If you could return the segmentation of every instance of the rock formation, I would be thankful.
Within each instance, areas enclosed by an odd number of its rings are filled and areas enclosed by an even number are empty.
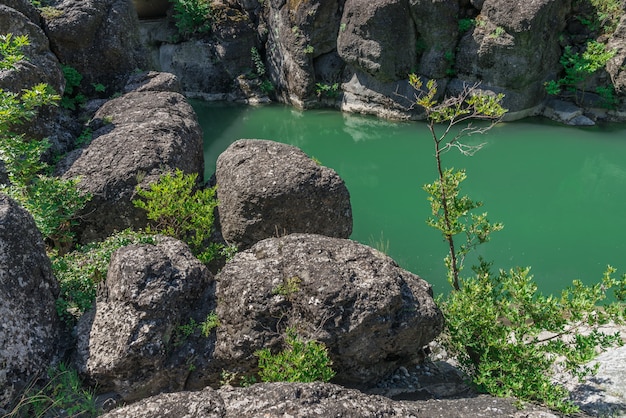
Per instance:
[[[55,302],[59,292],[57,283],[53,275],[50,262],[46,254],[42,236],[39,232],[31,215],[6,195],[0,193],[0,317],[3,321],[0,325],[0,411],[34,379],[45,372],[58,355],[61,324],[56,313]]]
[[[265,347],[279,351],[286,326],[293,326],[306,337],[325,343],[329,350],[336,375],[335,381],[359,386],[375,382],[401,365],[420,360],[421,349],[442,331],[443,316],[433,302],[431,286],[417,276],[401,268],[390,258],[376,250],[353,241],[308,234],[292,234],[281,238],[271,238],[258,243],[248,250],[237,254],[217,275],[217,313],[220,318],[215,356],[236,371],[254,371],[257,360],[253,352]]]
[[[93,139],[86,147],[70,153],[58,164],[64,178],[80,178],[79,189],[94,196],[80,215],[79,238],[82,243],[103,239],[114,232],[131,227],[140,228],[146,225],[145,211],[134,207],[132,201],[136,196],[135,188],[138,184],[146,188],[165,172],[179,169],[186,173],[196,173],[202,178],[204,170],[202,133],[193,110],[181,93],[164,90],[170,86],[175,89],[177,84],[168,77],[159,83],[149,76],[143,83],[154,87],[140,87],[142,83],[135,78],[130,81],[140,91],[131,91],[104,104],[96,113],[92,121]]]
[[[436,400],[418,403],[393,401],[381,396],[366,395],[358,391],[331,384],[318,382],[309,384],[284,383],[258,384],[248,388],[236,388],[226,387],[219,390],[206,389],[198,392],[183,392],[172,394],[162,394],[110,412],[101,417],[106,418],[146,418],[191,416],[209,418],[293,417],[303,418],[308,417],[403,417],[437,418],[444,416],[450,418],[474,418],[494,416],[512,418],[554,418],[558,416],[542,408],[527,405],[521,412],[511,400],[479,396],[464,399],[448,400]]]
[[[216,176],[218,187],[219,211],[222,234],[225,240],[241,249],[246,249],[262,239],[298,232],[326,235],[331,237],[348,238],[352,231],[352,216],[349,193],[343,181],[334,170],[318,164],[296,147],[267,140],[238,140],[229,146],[217,159]]]
[[[147,52],[140,42],[137,15],[130,0],[62,0],[54,3],[55,13],[44,14],[45,29],[51,44],[51,49],[61,62],[76,69],[83,77],[83,87],[89,89],[95,83],[105,85],[110,95],[122,88],[128,75],[138,69],[145,69],[149,64]]]
[[[100,392],[113,391],[126,401],[136,400],[164,391],[174,391],[207,386],[206,372],[209,367],[215,334],[193,339],[194,329],[188,334],[183,334],[180,327],[190,323],[201,323],[215,306],[213,277],[204,265],[193,256],[185,244],[172,238],[164,237],[158,239],[157,245],[133,245],[121,248],[112,257],[103,291],[99,295],[94,308],[82,317],[77,327],[78,341],[76,367],[89,382],[97,383]]]

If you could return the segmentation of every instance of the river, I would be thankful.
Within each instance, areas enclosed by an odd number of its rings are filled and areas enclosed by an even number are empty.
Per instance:
[[[626,124],[581,128],[563,126],[541,119],[529,119],[498,125],[485,135],[472,136],[466,142],[486,144],[482,150],[470,158],[452,150],[444,156],[445,166],[466,169],[468,179],[464,182],[462,191],[473,199],[482,201],[491,221],[503,222],[504,231],[493,233],[491,242],[480,247],[479,254],[493,262],[496,270],[528,265],[541,291],[554,294],[577,278],[589,284],[599,280],[608,264],[617,267],[620,275],[626,271]],[[204,132],[206,179],[214,173],[217,156],[234,141],[241,138],[269,139],[294,145],[334,170],[344,179],[351,195],[354,223],[352,239],[382,249],[406,269],[419,275],[431,283],[436,294],[449,291],[443,260],[447,248],[438,232],[425,225],[430,209],[422,185],[437,179],[432,140],[423,122],[394,122],[329,110],[301,111],[281,105],[245,106],[205,103],[194,100],[193,104]]]

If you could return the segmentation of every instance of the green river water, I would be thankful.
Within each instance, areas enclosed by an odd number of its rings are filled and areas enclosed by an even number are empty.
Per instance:
[[[482,200],[491,221],[503,222],[505,230],[493,234],[491,242],[479,249],[480,254],[494,263],[494,268],[508,269],[515,266],[532,266],[531,273],[544,293],[558,292],[575,278],[590,283],[599,280],[608,263],[618,268],[618,274],[626,272],[626,124],[584,128],[567,127],[537,119],[500,124],[486,135],[470,137],[468,142],[487,144],[474,157],[466,157],[452,150],[443,157],[447,167],[466,168],[468,178],[463,185],[463,192],[475,200]],[[239,138],[269,139],[294,145],[334,170],[344,179],[351,195],[354,223],[352,239],[384,250],[404,268],[417,274],[431,283],[436,294],[449,291],[443,264],[446,247],[439,234],[424,223],[430,211],[422,185],[437,178],[432,142],[424,122],[393,122],[328,110],[301,111],[280,105],[251,107],[193,102],[204,132],[206,177],[213,175],[217,156]]]

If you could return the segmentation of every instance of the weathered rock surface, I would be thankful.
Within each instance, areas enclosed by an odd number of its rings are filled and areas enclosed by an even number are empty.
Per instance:
[[[338,53],[351,68],[360,70],[372,76],[382,82],[390,82],[407,78],[408,73],[417,66],[416,44],[418,37],[416,29],[411,17],[408,1],[404,0],[375,0],[364,3],[357,0],[347,0],[344,7],[344,12],[341,22],[343,30],[339,31],[337,46]]]
[[[607,49],[610,50],[614,49],[616,52],[615,56],[607,63],[606,68],[616,92],[620,96],[626,96],[626,14],[622,16],[622,17],[615,32],[612,36],[607,45]]]
[[[92,123],[94,127],[93,139],[89,145],[68,155],[58,166],[64,178],[80,178],[79,189],[94,195],[80,215],[79,236],[80,242],[88,242],[105,238],[116,231],[131,227],[143,227],[146,223],[145,212],[134,207],[132,201],[136,196],[135,188],[138,183],[144,188],[156,181],[162,173],[179,169],[186,173],[197,173],[201,180],[204,171],[202,133],[194,111],[181,93],[158,91],[134,91],[109,101],[98,110]]]
[[[506,93],[504,107],[516,112],[533,108],[540,104],[546,95],[543,83],[550,78],[555,78],[562,52],[559,43],[559,34],[565,28],[566,14],[569,10],[570,0],[539,0],[524,2],[512,2],[505,0],[486,0],[482,8],[479,22],[465,34],[459,44],[459,51],[456,57],[456,69],[461,79],[470,81],[482,80],[482,88]]]
[[[45,28],[51,44],[51,49],[63,64],[71,66],[84,76],[83,87],[88,88],[94,83],[101,83],[112,94],[123,87],[127,75],[137,69],[147,68],[149,62],[147,52],[140,43],[137,15],[130,0],[60,0],[53,5],[59,12],[45,19]]]
[[[443,317],[433,300],[430,285],[415,275],[401,268],[390,258],[376,250],[353,241],[308,234],[292,234],[281,238],[274,238],[261,241],[248,250],[237,254],[216,276],[218,305],[217,310],[221,322],[214,356],[237,371],[254,370],[257,359],[253,354],[256,350],[266,347],[276,351],[281,349],[282,334],[287,326],[294,326],[307,337],[323,342],[328,347],[336,374],[335,381],[355,385],[363,385],[374,382],[396,369],[400,365],[420,360],[420,350],[439,334],[443,325]],[[279,292],[280,286],[287,287],[296,284],[290,292]]]
[[[32,217],[14,201],[0,192],[0,317],[2,321],[0,325],[0,410],[6,407],[15,395],[35,378],[45,372],[57,355],[61,325],[56,314],[55,301],[59,292],[57,283],[53,275],[50,262],[46,254],[42,236],[37,229]]]
[[[216,391],[209,388],[199,392],[185,392],[173,394],[162,394],[110,412],[102,418],[131,418],[181,417],[186,416],[213,418],[284,417],[372,417],[471,418],[496,416],[500,417],[555,418],[557,416],[544,409],[530,406],[521,411],[514,405],[512,400],[481,396],[452,400],[437,400],[422,402],[397,402],[381,396],[366,395],[358,391],[344,388],[332,384],[315,382],[310,384],[294,383],[273,383],[259,384],[246,388],[234,388],[226,387]]]
[[[349,193],[343,181],[334,170],[319,165],[296,147],[271,141],[246,139],[234,142],[217,158],[216,177],[218,188],[220,222],[224,239],[230,244],[235,244],[240,249],[246,249],[262,239],[298,232],[317,234],[347,239],[352,231],[352,216]]]
[[[329,83],[340,82],[340,71],[332,75],[326,71],[326,77],[316,77],[316,62],[323,60],[325,55],[336,50],[342,2],[338,0],[324,1],[309,0],[305,1],[271,1],[266,15],[268,31],[266,45],[269,76],[278,89],[283,101],[302,107],[308,107],[310,102],[316,103],[315,90],[315,82],[320,81]]]
[[[572,394],[572,399],[584,411],[594,416],[626,417],[626,345],[618,348],[610,349],[600,355],[590,363],[599,365],[597,374],[586,379],[583,383],[577,382],[569,388]]]
[[[81,318],[77,327],[78,340],[76,367],[91,383],[97,383],[100,392],[114,391],[125,401],[140,399],[164,391],[177,391],[192,388],[201,388],[208,384],[206,375],[209,365],[214,342],[214,335],[200,338],[182,335],[179,326],[189,324],[191,318],[199,324],[214,307],[214,285],[212,276],[205,266],[193,256],[186,244],[169,237],[160,237],[156,245],[132,245],[119,249],[112,257],[103,291],[99,295],[94,309]],[[195,329],[190,334],[198,334]]]

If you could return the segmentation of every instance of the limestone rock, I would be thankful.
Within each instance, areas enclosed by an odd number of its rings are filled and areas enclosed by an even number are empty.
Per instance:
[[[333,368],[337,373],[335,381],[355,385],[373,383],[402,364],[420,360],[420,350],[439,334],[443,325],[443,316],[433,301],[431,286],[417,276],[399,267],[392,259],[376,250],[350,240],[306,234],[292,234],[281,238],[271,238],[258,243],[248,250],[237,254],[216,276],[218,305],[217,312],[221,322],[215,356],[235,370],[253,371],[257,360],[253,353],[257,350],[266,347],[276,351],[281,349],[281,335],[287,326],[293,325],[307,337],[326,343],[333,362]],[[281,294],[280,287],[291,286],[292,291]]]
[[[352,231],[352,216],[349,193],[343,181],[334,170],[319,165],[296,147],[271,141],[246,139],[234,142],[217,158],[216,177],[218,187],[219,213],[223,237],[228,243],[237,245],[239,249],[245,249],[265,238],[297,232],[318,234],[347,239]]]
[[[78,238],[83,243],[105,238],[116,231],[131,227],[144,227],[146,223],[145,211],[135,208],[131,201],[136,198],[135,186],[139,183],[146,189],[165,172],[180,169],[186,173],[197,173],[201,181],[204,172],[202,132],[192,108],[181,94],[167,91],[138,91],[128,93],[105,104],[95,113],[93,125],[97,128],[93,133],[93,139],[89,145],[68,155],[59,165],[64,178],[80,178],[79,189],[94,196],[81,213]]]
[[[153,51],[157,67],[162,71],[173,73],[180,79],[182,89],[186,96],[208,100],[245,100],[247,96],[240,88],[236,80],[250,73],[253,66],[251,48],[257,47],[255,26],[248,14],[241,10],[239,5],[231,5],[224,1],[215,1],[211,3],[213,19],[211,34],[182,40],[178,42],[171,42],[170,26],[163,24],[142,23],[145,38]]]
[[[623,15],[617,28],[611,37],[607,45],[607,50],[615,49],[617,54],[607,63],[606,68],[609,74],[616,93],[622,96],[626,95],[626,15]]]
[[[105,86],[111,94],[122,89],[126,76],[138,68],[147,68],[149,57],[139,41],[138,18],[131,1],[125,0],[61,0],[53,6],[59,13],[45,20],[46,32],[50,40],[52,50],[62,63],[74,68],[83,75],[83,86],[88,87],[95,83],[99,83]]]
[[[61,324],[56,313],[55,302],[59,292],[58,285],[53,275],[50,262],[46,254],[42,236],[37,229],[32,217],[14,201],[0,192],[0,317],[3,321],[0,325],[0,410],[6,407],[15,395],[40,374],[44,374],[57,355]]]
[[[95,308],[81,318],[77,327],[78,338],[76,367],[89,381],[97,384],[100,392],[114,391],[126,401],[136,400],[164,391],[173,391],[206,386],[205,375],[210,362],[214,336],[196,338],[182,335],[179,327],[190,323],[190,318],[199,324],[214,306],[213,294],[214,290],[213,278],[205,266],[192,255],[187,245],[170,237],[161,237],[155,245],[131,245],[120,249],[113,254],[103,291],[98,295]]]
[[[65,84],[59,62],[50,49],[49,43],[45,33],[39,25],[39,17],[36,9],[28,1],[6,0],[0,0],[0,26],[2,34],[10,33],[14,36],[27,35],[30,44],[21,50],[27,59],[17,63],[14,71],[0,71],[0,88],[17,93],[23,89],[32,87],[40,83],[46,83],[57,92],[62,92]]]

